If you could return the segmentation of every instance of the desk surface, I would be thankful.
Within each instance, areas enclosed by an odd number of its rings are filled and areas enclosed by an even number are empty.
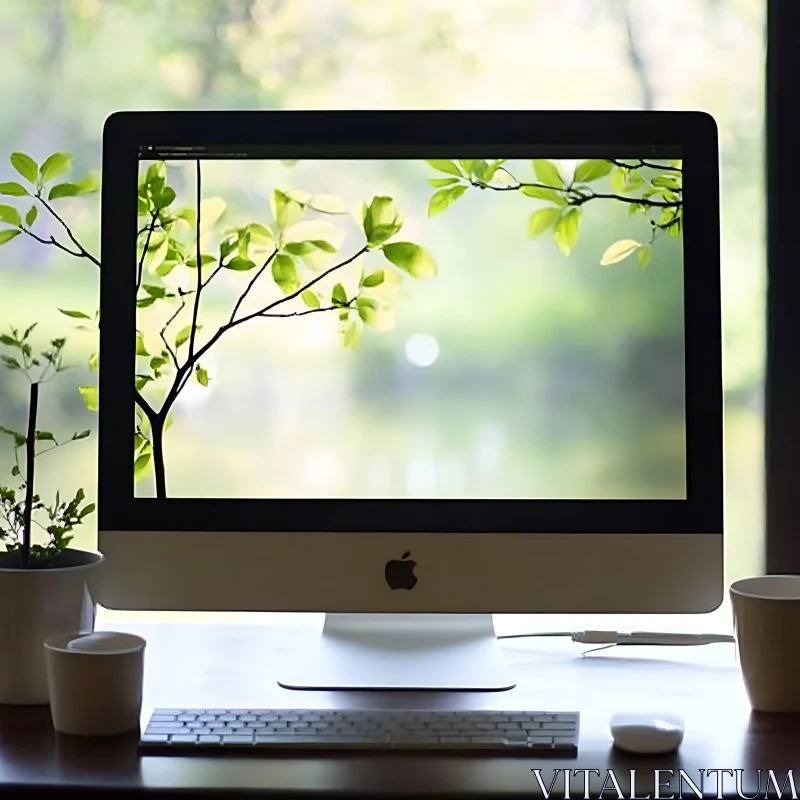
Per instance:
[[[704,769],[742,770],[742,792],[752,795],[757,791],[758,769],[773,770],[781,785],[789,770],[797,769],[796,784],[800,792],[800,716],[763,716],[750,714],[731,645],[722,644],[696,648],[617,648],[583,657],[584,647],[565,640],[514,640],[503,643],[519,683],[514,691],[498,694],[459,694],[290,692],[275,684],[276,664],[316,631],[312,627],[143,623],[113,626],[141,634],[148,640],[143,717],[157,706],[220,707],[525,707],[581,711],[579,754],[575,759],[503,757],[477,758],[460,755],[352,755],[243,757],[138,757],[135,737],[88,741],[54,734],[47,709],[0,707],[0,793],[8,797],[11,790],[106,789],[111,796],[125,789],[144,789],[151,796],[189,790],[192,795],[230,795],[233,789],[270,796],[383,797],[393,796],[530,797],[540,794],[532,769],[538,767],[548,785],[557,770],[590,770],[590,795],[597,797],[610,768],[630,797],[630,769],[636,769],[635,789],[640,797],[653,791],[656,769],[676,771],[670,790],[676,791],[680,768],[698,784]],[[655,708],[684,714],[688,725],[681,753],[656,757],[628,757],[612,750],[607,725],[611,713],[624,710],[651,710]],[[736,796],[736,777],[722,773],[724,795]],[[572,773],[572,796],[582,797],[585,775]],[[705,792],[717,796],[716,773],[704,778]],[[558,775],[553,796],[563,794],[563,772]],[[768,774],[763,772],[760,787],[763,794]],[[617,797],[609,788],[603,797]]]

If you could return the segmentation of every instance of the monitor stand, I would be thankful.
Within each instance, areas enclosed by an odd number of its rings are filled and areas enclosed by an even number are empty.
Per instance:
[[[285,666],[285,674],[277,681],[282,687],[300,690],[420,690],[443,691],[504,691],[515,687],[515,682],[497,641],[491,615],[409,614],[330,614],[326,616],[321,634]]]

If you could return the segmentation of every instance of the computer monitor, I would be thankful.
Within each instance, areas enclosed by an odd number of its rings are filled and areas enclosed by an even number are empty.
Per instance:
[[[513,685],[493,644],[492,613],[688,613],[714,610],[722,596],[723,472],[717,134],[713,119],[701,113],[575,112],[122,112],[109,117],[104,132],[102,223],[99,546],[108,559],[102,604],[127,609],[327,612],[320,652],[305,655],[280,682],[292,687],[505,689]]]

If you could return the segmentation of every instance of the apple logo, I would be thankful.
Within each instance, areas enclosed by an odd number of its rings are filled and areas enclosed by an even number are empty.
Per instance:
[[[388,561],[385,567],[385,576],[388,586],[393,590],[402,589],[409,590],[413,589],[416,584],[418,579],[414,572],[417,562],[412,560],[408,560],[411,554],[410,551],[406,551],[400,559],[395,559]]]

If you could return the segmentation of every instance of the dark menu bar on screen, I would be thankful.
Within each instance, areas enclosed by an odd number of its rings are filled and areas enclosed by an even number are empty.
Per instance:
[[[673,160],[682,158],[682,148],[676,145],[608,145],[518,144],[506,146],[496,144],[480,145],[406,145],[402,144],[336,145],[318,144],[312,145],[266,144],[210,145],[195,144],[189,145],[159,144],[140,145],[138,153],[141,160],[282,159],[365,159],[382,160],[420,158],[468,158],[473,157],[522,159],[534,158],[565,159],[611,158],[622,160]]]

